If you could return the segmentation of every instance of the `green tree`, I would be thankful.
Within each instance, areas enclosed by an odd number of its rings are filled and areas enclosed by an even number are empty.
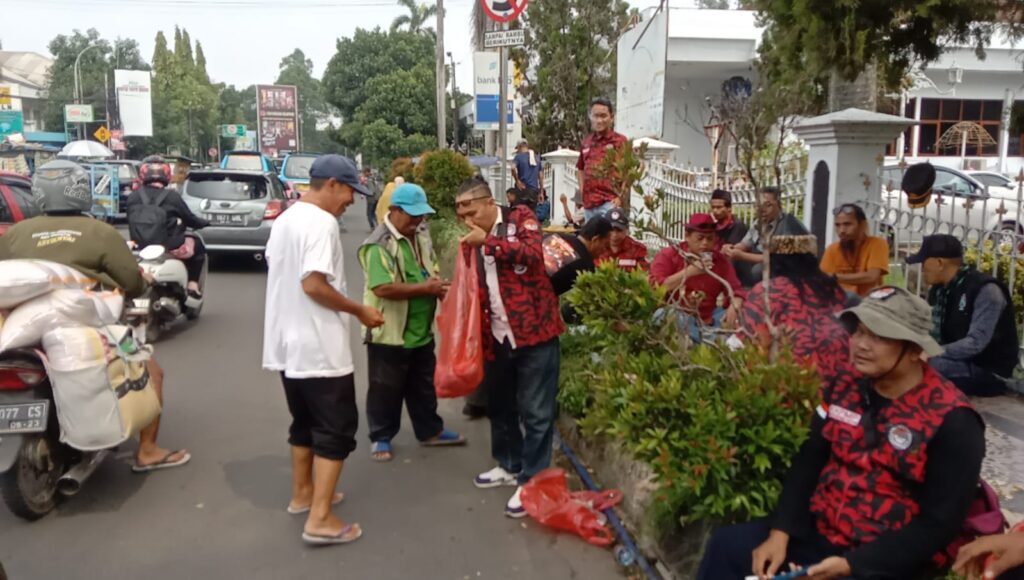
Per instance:
[[[425,106],[433,102],[435,72],[429,64],[422,63],[409,70],[397,70],[370,79],[366,86],[368,98],[360,107],[355,118],[365,123],[381,119],[392,125],[398,126],[404,134],[421,133],[429,133],[436,128],[436,108]]]
[[[622,0],[534,0],[524,14],[527,37],[524,49],[513,51],[513,57],[524,76],[524,83],[520,88],[531,112],[524,120],[531,143],[544,150],[563,145],[576,146],[589,129],[588,106],[593,97],[614,95],[616,86],[616,42],[630,17],[627,3]]]
[[[198,45],[194,54],[190,36],[187,31],[175,28],[175,51],[170,51],[162,31],[157,35],[153,59],[154,66],[153,89],[154,137],[149,144],[151,150],[167,152],[175,149],[194,158],[206,158],[206,150],[216,144],[220,113],[219,87],[212,84],[205,69],[205,56]],[[196,54],[200,57],[197,64]]]
[[[357,29],[352,38],[340,38],[337,43],[337,52],[330,61],[323,77],[326,101],[336,107],[346,121],[353,117],[357,108],[369,97],[365,85],[372,78],[398,70],[410,70],[419,63],[434,63],[434,43],[430,38],[406,32],[387,33],[378,28],[373,30]]]
[[[390,28],[391,32],[396,32],[406,25],[408,32],[417,33],[425,32],[424,25],[428,22],[430,18],[435,17],[437,13],[437,5],[418,4],[415,0],[398,0],[398,3],[407,9],[409,13],[398,17],[393,20]]]
[[[789,2],[778,0],[751,0],[752,7],[759,11],[765,30],[761,47],[762,75],[769,75],[776,83],[791,84],[805,82],[808,77],[817,79],[818,91],[833,74],[846,81],[853,81],[871,65],[876,63],[884,87],[897,90],[912,66],[936,61],[944,47],[956,43],[970,43],[980,52],[999,28],[1012,28],[1010,8],[1013,4],[1002,0],[906,0],[854,2],[835,2],[831,0],[811,0],[804,2]]]

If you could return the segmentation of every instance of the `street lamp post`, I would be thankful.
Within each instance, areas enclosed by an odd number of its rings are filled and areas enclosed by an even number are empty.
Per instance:
[[[456,74],[456,64],[452,53],[448,51],[447,55],[451,61],[452,87],[453,115],[453,145],[456,150],[459,150],[459,138],[458,127],[460,116],[459,105],[457,93]]]
[[[94,44],[88,46],[78,53],[76,57],[73,70],[74,90],[75,104],[81,104],[81,88],[79,68],[80,60],[83,54],[89,50],[99,46]],[[79,138],[82,139],[83,135],[81,124],[79,124],[78,129]]]

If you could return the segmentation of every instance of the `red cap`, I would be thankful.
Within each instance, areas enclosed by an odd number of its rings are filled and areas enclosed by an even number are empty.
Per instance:
[[[705,213],[696,213],[691,215],[684,228],[688,231],[716,232],[716,225],[712,215]]]

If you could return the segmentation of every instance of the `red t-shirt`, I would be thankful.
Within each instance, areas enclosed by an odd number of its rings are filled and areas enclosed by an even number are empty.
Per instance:
[[[614,190],[611,180],[599,178],[599,169],[608,150],[616,148],[628,140],[625,136],[612,130],[608,130],[604,133],[591,133],[584,138],[581,145],[581,154],[576,165],[582,182],[583,204],[585,209],[592,209],[600,206],[607,202],[618,198],[618,193]]]
[[[648,257],[648,248],[640,242],[628,236],[623,242],[618,252],[614,252],[609,248],[608,253],[597,258],[596,263],[612,262],[617,264],[621,268],[627,271],[632,271],[638,268],[647,271],[649,268]]]
[[[714,310],[719,296],[723,294],[728,308],[728,290],[719,280],[706,273],[686,278],[681,297],[678,289],[670,295],[669,299],[677,302],[686,310],[695,311],[705,323],[711,323]],[[685,269],[687,263],[675,247],[669,247],[662,250],[655,256],[650,272],[651,280],[658,284],[664,284],[667,278]],[[735,268],[726,256],[716,249],[712,254],[712,272],[726,281],[732,289],[735,296],[743,298],[746,294],[736,274]],[[690,252],[685,242],[679,246],[685,252]]]

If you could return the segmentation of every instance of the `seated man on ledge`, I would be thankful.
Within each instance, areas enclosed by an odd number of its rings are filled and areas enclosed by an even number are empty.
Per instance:
[[[809,567],[806,577],[812,580],[848,578],[864,579],[917,580],[936,578],[936,572],[952,564],[951,546],[958,538],[977,489],[985,450],[984,423],[964,394],[924,362],[924,355],[935,357],[943,351],[930,334],[932,323],[931,310],[925,301],[901,288],[886,286],[872,291],[859,306],[844,311],[839,318],[850,334],[851,367],[839,373],[823,387],[823,401],[812,418],[809,436],[793,460],[773,517],[719,529],[710,540],[697,576],[698,580],[741,580],[751,574],[766,579],[793,566]]]
[[[932,286],[927,299],[933,308],[934,329],[931,334],[944,346],[945,354],[929,361],[935,369],[969,396],[994,396],[1003,394],[1006,389],[1005,379],[1011,377],[1018,360],[1019,345],[1014,307],[1008,288],[1002,282],[967,265],[963,260],[963,248],[958,238],[945,234],[925,236],[918,253],[907,258],[907,264],[921,263],[924,280]]]

